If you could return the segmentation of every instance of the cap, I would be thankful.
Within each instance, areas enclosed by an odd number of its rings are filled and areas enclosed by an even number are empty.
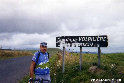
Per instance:
[[[45,46],[47,46],[47,43],[45,42],[41,42],[40,45]]]

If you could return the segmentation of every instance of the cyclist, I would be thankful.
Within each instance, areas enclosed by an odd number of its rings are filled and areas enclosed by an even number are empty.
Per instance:
[[[34,53],[34,56],[32,58],[32,62],[30,66],[30,77],[29,81],[33,80],[33,75],[35,74],[36,77],[34,78],[37,79],[41,79],[39,80],[45,79],[46,80],[50,80],[50,76],[49,61],[49,54],[47,52],[47,43],[45,42],[41,42],[40,45],[40,51]],[[43,83],[49,83],[45,81],[44,81]],[[36,82],[34,83],[38,83],[40,82]]]

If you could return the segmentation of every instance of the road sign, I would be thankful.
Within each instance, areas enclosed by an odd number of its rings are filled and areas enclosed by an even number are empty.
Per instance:
[[[99,44],[101,48],[102,47],[107,47],[108,45],[108,39],[107,35],[101,35],[99,36],[64,36],[56,37],[56,47],[62,47],[60,46],[69,47],[98,47]]]

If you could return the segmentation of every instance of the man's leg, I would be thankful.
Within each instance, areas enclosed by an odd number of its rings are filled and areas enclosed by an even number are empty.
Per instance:
[[[36,79],[38,79],[43,80],[41,79],[48,80],[52,80],[50,78],[50,74],[46,74],[48,75],[36,75]],[[47,81],[43,81],[43,83],[50,83]]]
[[[44,75],[44,79],[47,80],[51,81],[50,76],[50,74],[46,74],[48,75]],[[48,81],[44,81],[43,83],[50,83]]]
[[[36,75],[35,79],[40,79],[40,76],[38,75]],[[34,82],[37,83],[41,83],[38,81]]]

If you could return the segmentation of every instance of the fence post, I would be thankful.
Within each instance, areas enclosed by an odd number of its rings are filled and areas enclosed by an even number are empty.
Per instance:
[[[80,71],[82,68],[82,47],[80,47]]]
[[[65,67],[64,62],[65,51],[65,47],[63,47],[63,55],[62,66],[62,73],[64,73],[64,65]]]
[[[98,45],[98,66],[100,69],[100,64],[101,56],[100,49],[100,45]]]

